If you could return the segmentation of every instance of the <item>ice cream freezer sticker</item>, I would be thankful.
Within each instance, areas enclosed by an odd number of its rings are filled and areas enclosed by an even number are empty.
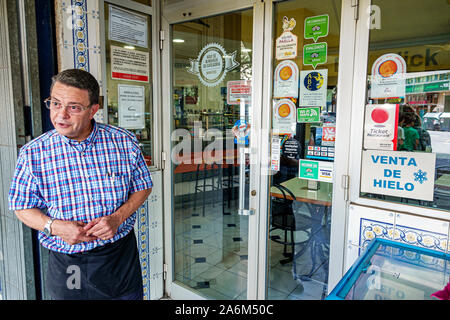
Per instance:
[[[433,201],[436,153],[402,152],[397,152],[374,150],[367,150],[363,152],[361,183],[361,192],[363,192],[407,198],[429,201]]]

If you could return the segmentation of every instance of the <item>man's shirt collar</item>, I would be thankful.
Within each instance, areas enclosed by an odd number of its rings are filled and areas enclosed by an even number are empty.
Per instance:
[[[99,130],[98,125],[94,119],[92,119],[91,122],[93,126],[93,128],[90,134],[85,140],[81,141],[74,140],[67,137],[58,133],[58,134],[62,140],[62,141],[78,150],[78,151],[83,152],[91,148],[97,136]]]

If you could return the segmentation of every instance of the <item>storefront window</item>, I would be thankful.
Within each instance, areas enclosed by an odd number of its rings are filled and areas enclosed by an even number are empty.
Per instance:
[[[269,258],[267,295],[268,299],[323,299],[327,294],[329,252],[336,128],[338,73],[340,30],[340,15],[341,1],[316,2],[301,0],[278,2],[274,5],[273,83],[272,107],[271,166],[274,174],[271,178],[268,244]]]
[[[449,29],[450,4],[446,1],[437,1],[401,0],[395,1],[373,0],[370,28],[367,87],[361,181],[361,196],[447,210],[450,209],[450,100],[449,76],[450,72]]]
[[[105,34],[106,51],[107,103],[108,117],[105,122],[134,132],[137,137],[147,165],[152,165],[153,135],[152,75],[151,17],[142,13],[105,3]]]

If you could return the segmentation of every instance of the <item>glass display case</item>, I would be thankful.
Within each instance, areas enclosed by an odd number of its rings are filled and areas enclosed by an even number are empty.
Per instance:
[[[450,278],[450,254],[413,246],[384,239],[375,238],[367,247],[364,252],[347,272],[327,298],[327,300],[427,300],[434,299],[433,294],[446,288]]]

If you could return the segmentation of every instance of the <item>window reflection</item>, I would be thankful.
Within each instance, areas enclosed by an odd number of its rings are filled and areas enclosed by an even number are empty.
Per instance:
[[[425,201],[400,197],[388,196],[381,194],[362,193],[361,196],[449,210],[450,206],[450,138],[450,90],[449,86],[450,64],[450,50],[448,19],[450,12],[450,5],[446,2],[434,0],[430,1],[406,0],[393,1],[375,0],[371,4],[377,9],[379,22],[376,27],[372,26],[370,32],[368,66],[368,81],[367,104],[398,104],[398,124],[397,146],[390,150],[415,152],[436,154],[436,168],[434,178],[434,194],[433,201]],[[376,77],[378,72],[383,76],[381,68],[373,69],[374,64],[382,57],[389,54],[399,55],[404,61],[406,69],[404,76],[403,93],[400,97],[393,93],[380,98],[373,92],[379,89]],[[393,91],[397,90],[396,85],[391,85],[389,89]],[[365,125],[369,121],[366,116]]]

